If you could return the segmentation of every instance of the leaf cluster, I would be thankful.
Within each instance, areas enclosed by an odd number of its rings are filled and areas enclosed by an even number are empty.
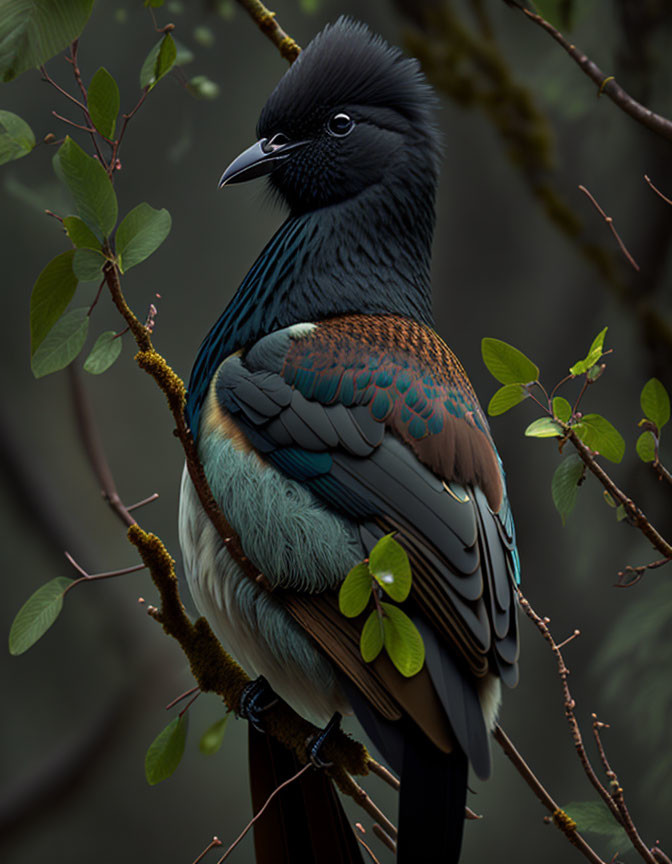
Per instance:
[[[365,662],[373,661],[384,647],[397,670],[407,678],[419,673],[424,663],[425,651],[421,635],[410,617],[397,605],[382,601],[381,596],[385,594],[399,604],[408,598],[412,583],[410,563],[404,549],[394,538],[391,533],[381,538],[371,550],[369,558],[352,568],[341,585],[339,593],[339,609],[347,617],[359,617],[373,601],[373,607],[363,625],[360,638],[360,651]]]
[[[570,366],[566,377],[548,392],[541,382],[539,368],[518,349],[500,340],[489,338],[482,339],[482,357],[489,371],[502,385],[491,398],[488,408],[490,416],[502,414],[527,399],[532,399],[545,413],[530,423],[525,430],[526,437],[559,439],[560,452],[572,432],[596,455],[617,463],[623,459],[626,447],[624,438],[606,418],[597,413],[582,413],[580,403],[587,389],[601,377],[606,367],[604,360],[609,351],[605,351],[604,344],[607,331],[606,326],[597,335],[591,344],[585,357]],[[657,461],[661,427],[670,419],[670,399],[662,384],[656,379],[651,379],[642,390],[641,402],[645,417],[639,424],[645,427],[635,446],[642,461]],[[564,458],[555,471],[551,485],[553,502],[564,523],[574,507],[579,487],[585,478],[585,463],[575,452]],[[573,403],[557,393],[558,389],[576,379],[582,380],[582,388]],[[617,519],[626,518],[622,505],[617,508]],[[616,503],[607,495],[607,501],[616,507]]]

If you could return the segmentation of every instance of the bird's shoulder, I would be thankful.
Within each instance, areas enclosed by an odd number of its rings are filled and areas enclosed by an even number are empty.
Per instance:
[[[347,408],[367,442],[375,447],[386,428],[411,449],[417,458],[444,481],[478,485],[483,489],[493,510],[501,509],[503,488],[501,466],[482,410],[472,386],[456,355],[433,329],[414,320],[396,315],[350,314],[316,322],[299,323],[262,337],[252,347],[222,364],[213,383],[219,404],[229,411],[263,423],[284,410],[313,426],[319,416],[323,418],[322,432],[327,449],[335,441],[332,426],[340,416],[343,435],[350,422],[335,410],[323,415],[316,406]],[[367,456],[365,445],[356,450]]]

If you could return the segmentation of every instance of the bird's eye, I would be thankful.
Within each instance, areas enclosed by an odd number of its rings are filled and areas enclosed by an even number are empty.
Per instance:
[[[343,137],[349,134],[355,126],[355,123],[350,116],[344,113],[337,113],[331,117],[327,124],[327,131],[332,135],[338,137]]]

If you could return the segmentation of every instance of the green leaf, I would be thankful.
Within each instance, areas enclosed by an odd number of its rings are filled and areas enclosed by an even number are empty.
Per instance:
[[[656,443],[654,435],[651,431],[645,431],[638,437],[636,444],[636,451],[640,459],[646,463],[655,461],[656,455]]]
[[[104,67],[100,67],[91,80],[88,91],[88,108],[94,125],[99,132],[108,139],[112,139],[114,135],[117,117],[120,106],[120,94],[116,81]]]
[[[573,802],[567,805],[563,809],[576,823],[579,831],[602,835],[607,838],[610,845],[609,849],[611,853],[623,852],[629,848],[630,842],[625,830],[617,823],[605,804],[600,801],[589,801],[585,802]]]
[[[377,610],[374,609],[368,617],[364,625],[360,638],[360,652],[365,662],[370,662],[378,656],[383,646],[384,640],[384,631],[383,622]]]
[[[591,449],[599,453],[609,460],[617,463],[622,460],[625,450],[625,442],[623,438],[613,425],[599,414],[587,414],[582,417],[581,421],[574,426],[574,430],[580,439]]]
[[[117,337],[114,331],[106,331],[99,336],[94,346],[83,365],[84,371],[96,375],[105,372],[117,359],[121,353],[122,345],[121,337]]]
[[[369,565],[370,572],[385,592],[393,599],[398,602],[402,602],[408,597],[411,587],[411,569],[408,557],[402,546],[393,538],[392,534],[388,534],[379,540],[370,552]]]
[[[490,400],[487,410],[490,416],[496,416],[504,413],[528,397],[529,393],[524,387],[519,384],[508,384],[498,389]]]
[[[562,520],[564,526],[566,517],[570,514],[574,507],[578,490],[578,484],[584,472],[584,464],[578,454],[574,453],[566,457],[558,466],[554,474],[551,487],[553,502]]]
[[[184,753],[188,724],[188,712],[183,715],[174,718],[159,734],[148,748],[145,759],[145,774],[149,785],[155,785],[171,776],[178,766]]]
[[[152,48],[143,64],[140,74],[140,85],[143,89],[147,87],[152,89],[159,80],[171,69],[175,62],[177,54],[175,43],[170,33],[166,33],[160,41]]]
[[[21,117],[8,111],[0,110],[0,165],[21,158],[31,152],[35,145],[35,136],[30,127]]]
[[[31,361],[31,368],[35,377],[39,378],[64,368],[74,360],[80,352],[86,340],[89,322],[88,307],[80,307],[72,310],[60,318],[43,340],[33,355]]]
[[[549,417],[542,417],[532,422],[526,429],[524,434],[528,437],[546,438],[553,437],[559,437],[563,435],[562,427],[554,420]]]
[[[644,386],[641,393],[640,400],[642,409],[647,418],[656,424],[659,430],[670,420],[670,398],[663,384],[656,378],[651,378]]]
[[[361,562],[351,569],[347,575],[339,591],[339,608],[342,614],[348,617],[356,617],[365,609],[371,596],[372,581],[367,562]]]
[[[558,420],[564,423],[568,423],[571,418],[572,412],[572,408],[569,402],[564,397],[555,397],[552,402],[553,413]]]
[[[584,360],[576,362],[569,370],[571,374],[576,375],[584,374],[599,361],[603,353],[603,347],[604,341],[608,327],[605,327],[594,339]]]
[[[199,750],[205,755],[212,755],[219,751],[221,747],[229,719],[231,715],[227,713],[224,717],[217,721],[204,733],[199,742]]]
[[[400,673],[406,677],[410,677],[418,673],[424,664],[425,654],[424,644],[421,636],[413,622],[400,608],[387,603],[381,603],[385,616],[383,620],[385,648],[393,663]]]
[[[29,649],[50,628],[57,618],[63,606],[63,594],[67,587],[72,584],[73,580],[66,577],[57,577],[42,586],[26,601],[17,614],[12,624],[9,636],[9,650],[12,655],[20,655]]]
[[[616,509],[616,517],[618,522],[624,521],[627,517],[627,513],[623,504],[620,504]]]
[[[88,226],[78,216],[68,216],[63,219],[63,225],[70,240],[78,248],[83,248],[101,250],[101,243]]]
[[[72,268],[77,279],[82,282],[100,280],[102,268],[106,260],[100,252],[94,249],[87,248],[75,249],[75,251]]]
[[[164,241],[171,229],[171,217],[166,209],[156,210],[146,203],[141,203],[128,213],[119,226],[115,235],[116,250],[119,262],[119,266],[122,273],[149,257]]]
[[[189,89],[197,97],[207,100],[215,100],[219,95],[220,90],[219,85],[204,75],[198,75],[193,77],[189,81]]]
[[[77,285],[77,280],[73,271],[74,250],[70,250],[57,256],[49,262],[39,275],[32,290],[30,305],[31,355],[35,353],[49,332],[64,312],[74,295]]]
[[[99,162],[87,154],[68,136],[58,152],[60,165],[68,187],[72,194],[79,215],[88,226],[100,237],[108,237],[117,222],[118,208],[116,196],[111,182],[105,170]]]
[[[539,370],[537,366],[516,348],[500,340],[489,338],[483,338],[481,343],[482,351],[482,356],[486,366],[493,376],[502,384],[526,384],[538,380],[539,376]]]
[[[41,65],[72,43],[81,33],[91,12],[93,0],[9,0],[2,0],[0,8],[0,80],[8,82],[27,70]]]

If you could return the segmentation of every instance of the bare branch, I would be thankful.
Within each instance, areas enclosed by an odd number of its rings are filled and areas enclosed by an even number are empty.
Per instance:
[[[524,612],[533,622],[555,655],[563,691],[565,711],[575,749],[588,779],[609,809],[617,822],[622,825],[635,849],[647,864],[655,864],[655,860],[639,835],[625,803],[622,788],[608,761],[599,737],[599,729],[606,726],[597,721],[594,714],[593,731],[598,743],[598,751],[609,781],[611,792],[606,789],[597,776],[588,757],[574,710],[576,705],[568,684],[569,670],[566,665],[559,645],[555,641],[548,626],[548,619],[540,617],[532,608],[528,600],[518,591],[520,605]]]
[[[669,205],[672,206],[672,200],[666,196],[653,184],[648,175],[644,174],[644,178],[651,189],[664,201]]]
[[[555,39],[584,72],[598,87],[598,96],[604,93],[623,111],[637,121],[652,131],[672,142],[672,121],[654,112],[642,105],[629,95],[617,82],[613,76],[605,74],[591,59],[572,44],[551,24],[541,16],[525,8],[518,3],[508,0],[509,4],[520,10],[525,16]]]
[[[603,486],[616,501],[624,506],[629,522],[640,530],[660,553],[667,559],[672,558],[672,546],[660,535],[637,505],[619,488],[599,464],[586,446],[571,427],[565,426],[564,431],[567,438],[573,444],[582,460],[587,467],[598,479]]]
[[[217,836],[214,836],[211,841],[208,845],[197,857],[192,864],[199,864],[208,852],[212,849],[216,847],[221,847],[222,843]]]
[[[605,221],[616,239],[621,250],[633,268],[639,273],[640,267],[631,255],[617,231],[613,223],[613,218],[608,216],[585,186],[579,184],[578,188],[586,195]]]
[[[123,503],[117,491],[115,483],[105,455],[99,431],[95,422],[90,402],[78,369],[72,363],[68,368],[68,373],[78,429],[91,466],[99,482],[103,496],[112,509],[126,526],[135,525],[135,520]]]
[[[542,804],[551,814],[551,820],[565,835],[568,839],[587,859],[595,864],[606,864],[588,844],[578,832],[575,824],[559,806],[544,787],[501,727],[497,724],[492,735],[506,755]]]
[[[224,854],[217,862],[217,864],[222,864],[230,854],[243,839],[256,822],[263,814],[271,802],[277,794],[313,767],[311,763],[308,763],[292,776],[279,785],[270,795],[260,810],[247,825],[236,839],[228,848]]]

